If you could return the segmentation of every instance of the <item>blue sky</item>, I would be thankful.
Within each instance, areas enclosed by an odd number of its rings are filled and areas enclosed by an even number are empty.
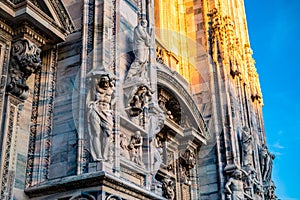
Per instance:
[[[256,61],[256,65],[259,74],[263,94],[264,104],[263,111],[265,127],[269,148],[276,156],[273,169],[273,178],[277,187],[276,192],[279,199],[286,200],[300,200],[300,133],[300,106],[299,102],[300,98],[300,41],[300,0],[245,0],[246,13],[251,45],[254,53],[253,56]]]

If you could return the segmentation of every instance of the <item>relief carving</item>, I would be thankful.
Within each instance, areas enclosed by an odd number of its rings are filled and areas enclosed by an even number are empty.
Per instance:
[[[158,94],[158,103],[160,107],[167,115],[169,119],[180,125],[182,119],[181,118],[182,113],[181,112],[181,108],[180,104],[176,98],[167,91],[162,88],[160,88]]]
[[[143,139],[141,135],[140,131],[136,131],[131,137],[130,143],[129,143],[128,147],[130,155],[130,160],[139,165],[144,166],[144,163],[142,161],[142,149]]]
[[[147,86],[143,85],[140,85],[137,90],[132,97],[129,103],[130,108],[130,112],[129,113],[131,117],[133,117],[137,116],[143,112],[144,111],[148,110],[149,107],[148,103],[150,102],[152,93],[153,93]]]
[[[11,59],[8,80],[7,91],[16,96],[22,99],[26,99],[28,96],[29,88],[26,82],[29,77],[32,73],[36,73],[42,66],[40,55],[41,51],[37,46],[33,44],[29,41],[25,39],[22,39],[13,44],[12,49]]]
[[[121,133],[120,136],[120,156],[121,156],[129,160],[130,160],[129,150],[128,145],[129,145],[128,143],[128,139],[126,135],[127,134]]]
[[[196,163],[196,157],[194,152],[190,149],[186,149],[186,151],[180,155],[179,163],[180,165],[180,175],[182,183],[187,184],[185,185],[189,185],[191,184],[190,177],[190,171],[195,167]]]
[[[102,160],[107,161],[111,161],[111,157],[112,151],[111,149],[113,141],[112,129],[113,127],[113,119],[111,106],[114,104],[115,81],[113,77],[106,73],[100,73],[99,76],[93,76],[95,86],[93,99],[88,105],[88,115],[89,151],[94,161],[100,161]]]
[[[130,97],[128,104],[129,107],[127,109],[129,115],[134,123],[140,126],[145,128],[146,127],[149,108],[149,104],[152,98],[150,97],[152,96],[153,92],[148,86],[144,85],[140,85],[139,87],[135,87],[132,92],[132,96],[131,94]]]
[[[162,183],[162,187],[163,195],[166,199],[171,200],[173,200],[175,197],[175,185],[174,181],[169,178],[164,178],[166,179],[163,179]]]

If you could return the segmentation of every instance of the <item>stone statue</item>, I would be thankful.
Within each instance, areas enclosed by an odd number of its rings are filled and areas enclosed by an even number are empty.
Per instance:
[[[227,199],[234,200],[244,200],[243,184],[242,179],[242,171],[238,169],[236,169],[225,185],[225,190],[226,190],[228,194]]]
[[[277,198],[276,194],[275,196],[275,191],[276,187],[273,181],[270,181],[269,185],[267,185],[264,189],[264,195],[266,200],[276,200]]]
[[[128,143],[126,134],[121,133],[120,136],[120,147],[121,147],[120,151],[120,155],[125,158],[129,160],[130,158],[128,145],[129,145]]]
[[[242,136],[242,143],[243,161],[243,166],[249,167],[252,166],[252,159],[253,161],[252,154],[252,135],[249,134],[249,131],[247,127],[245,126],[243,127]]]
[[[260,153],[261,157],[261,164],[262,178],[264,182],[269,182],[271,179],[273,164],[273,160],[275,159],[275,155],[270,153],[268,150],[267,146],[263,145]]]
[[[149,48],[151,44],[151,38],[146,29],[148,24],[147,20],[143,19],[141,20],[140,20],[138,25],[135,27],[134,32],[134,47],[133,51],[135,55],[135,59],[133,63],[131,65],[129,70],[127,74],[127,78],[129,78],[138,74],[142,76],[143,76],[142,72],[145,71],[145,64],[149,59]]]
[[[264,170],[262,175],[263,177],[263,181],[265,182],[269,182],[271,179],[273,165],[273,161],[275,157],[275,155],[270,153],[269,151],[268,154],[265,159],[265,165]]]
[[[154,160],[152,173],[153,179],[154,180],[155,180],[155,176],[157,173],[163,161],[162,158],[163,148],[161,140],[161,138],[157,135],[153,138],[152,143],[154,148],[153,149]]]
[[[262,147],[260,151],[260,155],[261,169],[262,177],[264,173],[265,170],[266,172],[266,165],[268,161],[268,150],[267,146],[263,145],[262,146]]]
[[[152,178],[152,183],[156,183],[158,182],[155,178],[156,175],[163,161],[162,158],[163,148],[162,139],[158,134],[163,127],[164,126],[165,118],[164,114],[162,113],[157,113],[156,117],[154,117],[152,116],[151,120],[155,120],[154,121],[149,128],[149,132],[150,134],[149,138],[152,151],[152,155],[153,157],[151,158],[152,168],[151,172]]]
[[[90,102],[88,106],[88,112],[89,146],[89,151],[94,161],[98,161],[102,160],[109,161],[111,142],[112,144],[112,135],[113,121],[111,105],[113,104],[114,100],[114,96],[113,94],[115,90],[114,81],[111,76],[107,74],[103,74],[99,77],[95,78],[95,94],[94,99],[96,100]]]
[[[137,116],[144,111],[148,110],[148,103],[149,103],[151,99],[151,95],[154,93],[147,87],[148,86],[142,85],[138,87],[131,99],[129,103],[130,109],[130,113],[129,113],[131,117]]]
[[[163,195],[166,199],[171,200],[173,200],[175,196],[175,190],[174,192],[175,186],[174,180],[173,182],[170,178],[165,178],[164,180],[163,178],[162,185]]]
[[[245,191],[249,196],[253,196],[253,194],[261,195],[262,191],[262,186],[258,180],[257,179],[255,170],[251,170],[248,172],[241,170],[245,175],[245,182],[244,187]]]
[[[136,133],[131,136],[131,139],[129,144],[128,147],[130,154],[130,160],[136,163],[143,166],[144,165],[142,161],[142,149],[143,139],[141,135],[140,131],[136,131]]]

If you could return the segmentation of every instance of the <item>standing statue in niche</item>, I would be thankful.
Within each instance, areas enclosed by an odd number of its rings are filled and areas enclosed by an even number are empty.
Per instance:
[[[225,186],[225,191],[226,189],[228,196],[227,194],[227,199],[230,200],[244,200],[243,184],[242,179],[242,171],[238,169],[236,169],[233,173],[232,175],[227,182]]]
[[[149,48],[151,45],[151,38],[147,31],[147,27],[148,23],[146,19],[142,19],[138,22],[140,23],[135,27],[134,32],[134,47],[133,51],[135,56],[135,60],[134,61],[131,65],[129,70],[127,74],[127,78],[130,78],[137,75],[143,77],[146,70],[145,67],[146,62],[149,60]]]
[[[242,132],[242,143],[243,161],[243,165],[244,167],[248,167],[252,166],[252,136],[249,132],[249,129],[245,126],[244,125]]]
[[[113,121],[111,105],[114,104],[114,93],[115,89],[114,82],[115,80],[107,74],[103,74],[99,76],[101,77],[96,77],[94,81],[95,81],[95,90],[94,101],[89,102],[88,111],[89,149],[89,151],[94,161],[102,161],[100,160],[108,161],[110,160],[111,152],[111,145],[113,137],[112,135]]]
[[[162,158],[163,148],[161,140],[161,138],[157,135],[153,138],[152,143],[154,148],[153,149],[154,161],[153,168],[152,172],[153,180],[156,181],[155,179],[155,175],[156,175],[163,161]]]
[[[141,135],[140,131],[136,131],[136,133],[131,136],[131,139],[129,144],[128,147],[130,153],[130,157],[131,161],[132,161],[139,165],[144,166],[143,162],[142,161],[142,149],[143,139]]]
[[[156,175],[160,167],[160,166],[163,162],[162,158],[163,148],[162,139],[158,134],[163,127],[164,125],[165,118],[163,113],[159,113],[157,116],[157,118],[152,118],[155,119],[156,119],[152,126],[149,127],[150,138],[152,153],[153,157],[150,159],[152,159],[151,163],[153,163],[152,166],[151,174],[152,176],[152,183],[156,183],[158,182],[155,178]]]

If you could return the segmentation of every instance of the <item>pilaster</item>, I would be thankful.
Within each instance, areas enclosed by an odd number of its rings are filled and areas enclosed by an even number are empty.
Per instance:
[[[1,124],[2,128],[1,137],[2,135],[1,146],[1,165],[0,176],[1,186],[0,190],[1,194],[1,199],[9,199],[12,197],[12,193],[14,185],[14,181],[16,170],[16,147],[18,131],[19,120],[19,116],[22,106],[23,101],[17,97],[8,93],[5,98],[5,109],[3,113],[4,115],[4,119]]]

